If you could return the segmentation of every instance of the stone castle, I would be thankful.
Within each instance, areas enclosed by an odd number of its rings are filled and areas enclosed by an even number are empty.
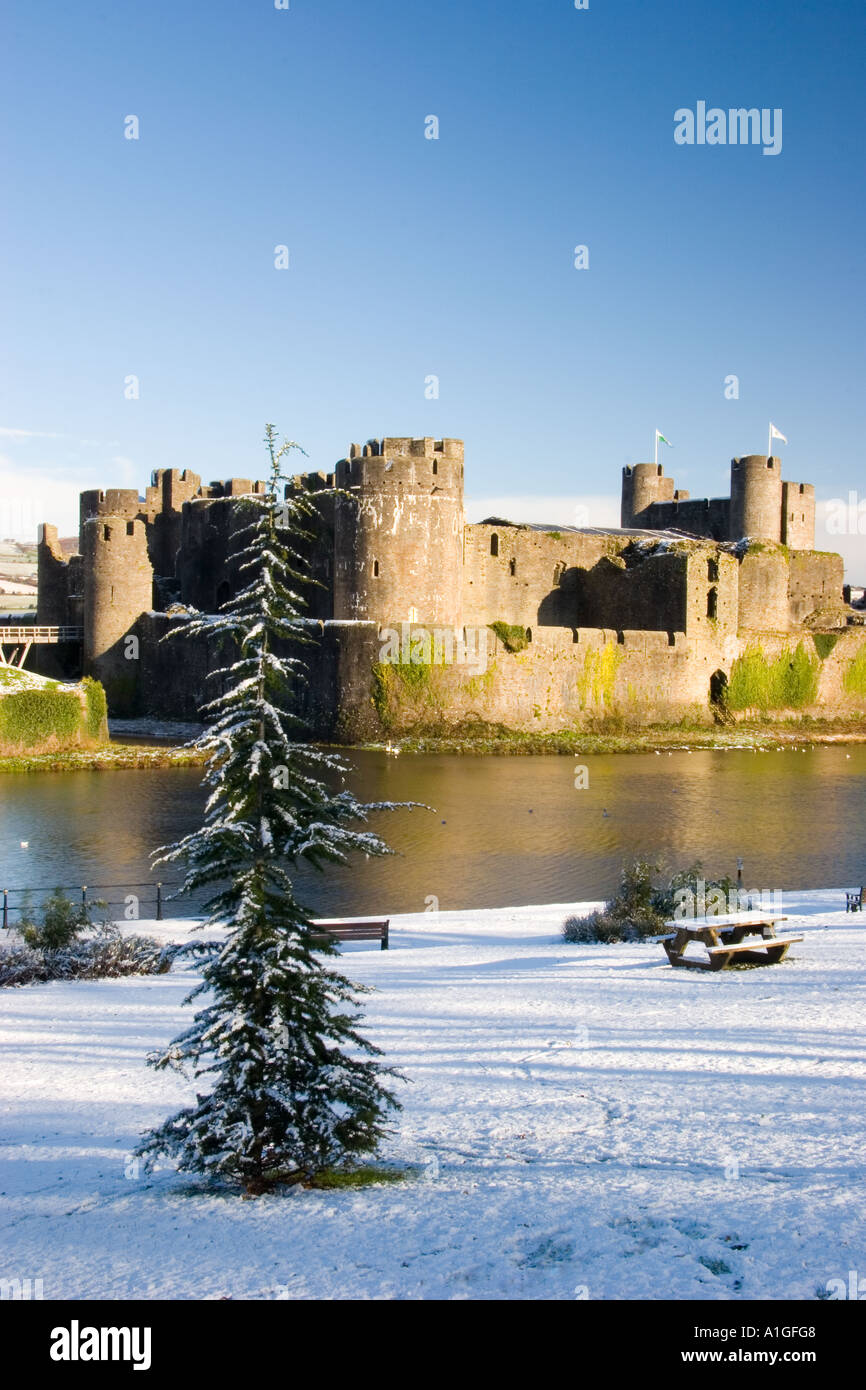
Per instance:
[[[738,659],[757,650],[770,663],[799,648],[818,661],[814,633],[835,633],[834,652],[822,657],[813,705],[848,709],[844,672],[864,634],[847,626],[841,557],[814,550],[815,488],[783,481],[777,457],[751,456],[732,460],[730,498],[691,500],[653,463],[623,469],[621,529],[528,525],[497,518],[465,523],[463,441],[388,437],[353,446],[331,474],[302,474],[290,484],[317,496],[317,534],[307,553],[312,576],[308,615],[317,643],[307,651],[311,679],[300,705],[317,736],[356,739],[410,727],[451,727],[470,723],[545,730],[622,716],[639,723],[714,717]],[[159,638],[195,611],[215,612],[239,585],[232,556],[239,497],[265,491],[265,484],[242,478],[206,485],[192,471],[159,470],[142,498],[133,490],[85,491],[81,496],[78,555],[65,556],[51,524],[40,530],[38,622],[83,628],[83,669],[104,682],[112,711],[189,718],[215,693],[208,675],[226,659],[209,641],[164,644]],[[401,632],[403,659],[426,665],[424,679],[403,680],[399,665],[389,670],[382,642],[395,629]],[[457,634],[438,663],[424,633]]]

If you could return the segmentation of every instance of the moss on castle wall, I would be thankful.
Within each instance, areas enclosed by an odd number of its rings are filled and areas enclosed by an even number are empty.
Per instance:
[[[809,654],[801,641],[794,651],[787,649],[774,659],[768,658],[760,644],[749,647],[744,654],[734,662],[728,687],[726,703],[730,709],[739,711],[749,709],[764,711],[783,709],[799,709],[814,703],[817,694],[820,658]]]
[[[583,672],[577,683],[581,708],[585,708],[589,704],[600,706],[608,706],[612,704],[617,671],[623,659],[623,653],[615,643],[609,642],[602,648],[591,648],[587,650],[584,662]]]
[[[850,663],[844,675],[843,682],[844,688],[847,693],[864,698],[866,698],[866,644],[860,650],[857,655]]]
[[[830,655],[834,649],[839,639],[839,634],[835,633],[815,633],[813,636],[813,641],[818,654],[822,661],[826,660]]]

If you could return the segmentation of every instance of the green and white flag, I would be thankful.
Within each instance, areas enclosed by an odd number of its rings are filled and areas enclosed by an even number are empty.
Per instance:
[[[657,428],[655,431],[655,464],[658,465],[658,446],[660,441],[664,443],[670,447],[674,447],[668,439],[667,439]]]

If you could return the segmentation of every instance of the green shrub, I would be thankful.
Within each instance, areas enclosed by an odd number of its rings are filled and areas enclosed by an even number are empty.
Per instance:
[[[519,625],[508,624],[502,621],[498,621],[488,625],[489,629],[501,640],[507,651],[514,654],[524,650],[528,644],[528,638],[526,629]]]
[[[617,894],[607,902],[602,910],[594,912],[583,918],[571,917],[563,925],[564,940],[571,942],[602,942],[633,941],[664,932],[665,920],[654,903],[653,875],[658,871],[658,866],[647,861],[638,859],[623,868],[620,885]]]
[[[82,717],[81,701],[77,692],[46,688],[22,690],[5,696],[0,701],[0,741],[14,745],[37,746],[54,739],[62,743],[72,742],[80,730]]]
[[[28,946],[45,951],[59,950],[72,944],[86,928],[92,927],[92,912],[107,906],[101,900],[94,900],[87,904],[74,902],[58,888],[46,899],[42,910],[41,921],[37,920],[29,891],[23,895],[19,911],[18,931]]]
[[[737,710],[755,709],[763,711],[801,708],[814,702],[816,698],[820,663],[820,657],[810,655],[801,641],[794,652],[786,650],[773,660],[768,659],[760,645],[752,646],[734,662],[727,691],[727,704],[730,709]]]
[[[659,866],[648,861],[639,859],[624,867],[618,892],[601,910],[596,910],[584,917],[569,917],[563,925],[563,935],[566,941],[573,943],[607,943],[639,940],[663,934],[669,919],[673,917],[678,903],[677,893],[688,889],[697,901],[702,884],[704,897],[708,899],[714,891],[723,893],[727,906],[736,890],[737,884],[729,877],[707,881],[700,861],[672,875],[665,886],[654,886],[653,877],[659,870]]]
[[[82,682],[85,694],[85,725],[88,736],[95,740],[104,736],[106,727],[107,713],[107,701],[103,686],[98,681],[86,676]]]

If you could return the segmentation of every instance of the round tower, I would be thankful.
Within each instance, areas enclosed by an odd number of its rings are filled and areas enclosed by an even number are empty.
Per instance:
[[[337,498],[335,528],[334,618],[456,627],[462,626],[463,510],[463,441],[452,439],[389,438],[351,446],[348,457],[336,465],[335,487],[351,495]]]
[[[780,543],[782,538],[782,481],[780,460],[773,456],[745,456],[731,461],[731,541],[748,537]]]
[[[652,463],[641,463],[624,467],[622,477],[621,526],[626,529],[645,526],[648,519],[645,514],[653,503],[673,500],[675,487],[674,479],[664,477],[663,466]]]
[[[84,671],[103,682],[111,708],[117,711],[134,707],[138,686],[138,652],[123,640],[141,614],[153,606],[153,571],[148,556],[145,522],[121,516],[100,515],[84,521],[82,554],[84,579],[83,610],[84,641],[83,648]]]

